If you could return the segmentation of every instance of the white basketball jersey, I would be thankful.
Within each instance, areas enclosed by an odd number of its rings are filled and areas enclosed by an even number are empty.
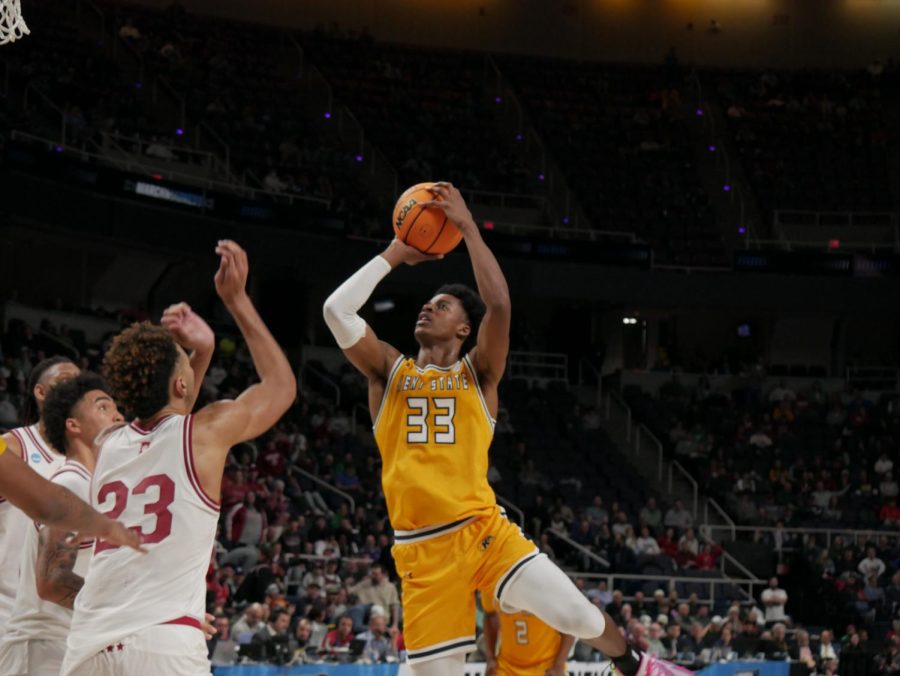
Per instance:
[[[26,533],[34,528],[33,523],[22,511],[16,508],[4,499],[0,497],[0,638],[2,636],[16,597],[16,592],[19,582],[19,566]],[[51,449],[40,435],[38,424],[11,430],[11,434],[16,437],[22,448],[22,458],[32,469],[45,478],[49,478],[65,461],[65,456]]]
[[[134,423],[113,428],[102,440],[91,487],[91,500],[94,507],[130,527],[140,530],[146,554],[97,540],[84,585],[76,599],[65,664],[70,670],[119,640],[146,628],[169,623],[198,625],[205,615],[206,577],[220,508],[203,490],[194,467],[191,443],[193,416],[171,416],[160,420],[152,430],[142,430]]]
[[[0,654],[2,654],[5,644],[29,640],[45,640],[65,642],[69,632],[73,611],[53,603],[42,601],[37,593],[36,580],[36,567],[39,545],[39,528],[45,527],[32,523],[25,535],[24,547],[21,553],[21,569],[17,594],[5,635],[0,643]],[[91,475],[82,464],[70,459],[66,461],[50,480],[66,488],[84,501],[89,502]],[[80,544],[73,572],[83,578],[86,574],[92,553],[93,539]]]

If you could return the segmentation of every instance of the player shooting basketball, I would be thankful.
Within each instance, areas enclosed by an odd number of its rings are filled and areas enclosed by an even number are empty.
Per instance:
[[[508,286],[497,260],[486,245],[458,189],[446,182],[429,187],[435,199],[422,206],[441,210],[465,238],[479,293],[459,284],[444,286],[423,306],[414,329],[419,351],[416,358],[406,358],[395,348],[381,341],[357,313],[386,274],[402,263],[413,265],[435,259],[397,240],[348,279],[325,301],[325,320],[348,359],[369,379],[369,400],[375,436],[383,461],[382,482],[396,542],[393,553],[402,582],[402,602],[409,659],[417,676],[456,676],[463,673],[465,654],[475,649],[475,589],[489,589],[500,608],[530,611],[558,631],[580,638],[607,655],[624,675],[654,676],[683,670],[629,648],[612,620],[589,602],[562,571],[541,554],[503,514],[487,481],[488,453],[498,406],[498,386],[504,371],[508,353],[511,310]]]

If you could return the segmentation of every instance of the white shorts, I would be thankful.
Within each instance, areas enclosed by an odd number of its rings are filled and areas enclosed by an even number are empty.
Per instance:
[[[6,642],[0,644],[0,673],[4,676],[59,676],[66,649],[66,641],[34,640],[22,640],[24,641]]]
[[[69,676],[210,676],[211,669],[203,633],[194,627],[175,625],[159,625],[141,631],[124,638],[101,652],[76,665],[63,664],[61,675]]]

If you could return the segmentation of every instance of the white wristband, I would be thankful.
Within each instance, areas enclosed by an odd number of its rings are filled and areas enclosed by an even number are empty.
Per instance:
[[[334,336],[339,347],[344,351],[359,342],[365,335],[366,323],[357,313],[369,298],[378,284],[392,269],[388,261],[379,255],[374,258],[356,272],[331,294],[324,304],[323,312],[326,323]]]

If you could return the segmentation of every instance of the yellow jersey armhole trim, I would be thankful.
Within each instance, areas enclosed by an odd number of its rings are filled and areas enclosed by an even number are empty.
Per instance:
[[[1,435],[0,437],[0,456],[4,455],[3,454],[7,449],[7,444],[5,440]]]
[[[393,381],[401,365],[402,365],[406,358],[405,356],[401,354],[397,358],[386,381],[385,386],[378,413],[372,427],[374,433],[383,413]]]
[[[491,415],[482,391],[480,385],[477,374],[468,354],[462,359],[472,377],[475,386],[476,392],[482,405],[485,415],[493,432],[496,424],[496,420]]]

